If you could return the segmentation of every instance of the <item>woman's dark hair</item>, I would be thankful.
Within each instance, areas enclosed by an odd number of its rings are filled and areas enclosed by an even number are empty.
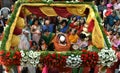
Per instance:
[[[85,39],[86,37],[86,35],[82,33],[79,35],[80,39]]]
[[[75,17],[76,19],[73,21],[76,22],[77,20],[77,16],[72,16],[72,21]]]
[[[41,22],[40,24],[39,19],[35,18],[37,19],[34,19],[32,25],[36,22],[34,21],[38,21],[38,26],[39,25],[41,25]]]
[[[66,21],[68,20],[63,19],[65,20],[63,20],[59,23],[61,24],[65,23],[67,27],[68,22]]]

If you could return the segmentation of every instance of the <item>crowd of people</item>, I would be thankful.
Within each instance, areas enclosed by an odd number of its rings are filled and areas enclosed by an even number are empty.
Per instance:
[[[37,51],[35,50],[48,51],[65,51],[80,50],[84,48],[84,49],[88,49],[88,47],[92,44],[91,40],[91,35],[88,31],[88,25],[86,22],[87,17],[84,17],[73,15],[71,17],[65,18],[60,16],[41,18],[43,17],[39,17],[33,14],[31,14],[25,18],[26,22],[26,26],[25,27],[22,31],[22,33],[20,36],[20,42],[18,46],[19,49],[26,50],[32,50]],[[102,1],[100,5],[96,5],[96,7],[103,21],[103,25],[101,25],[105,28],[103,29],[105,34],[107,35],[110,40],[112,47],[117,53],[118,58],[120,58],[120,3],[119,1],[113,4],[112,3],[106,4],[103,2]],[[0,35],[1,37],[7,20],[3,18],[2,14],[0,17]],[[23,71],[23,73],[29,70],[26,69],[28,68],[24,68]],[[36,68],[38,69],[40,68]],[[39,70],[35,70],[37,71]]]

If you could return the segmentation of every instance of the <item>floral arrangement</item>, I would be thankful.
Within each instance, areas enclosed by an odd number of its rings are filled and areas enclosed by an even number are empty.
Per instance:
[[[87,66],[94,67],[97,65],[99,57],[97,53],[95,52],[91,52],[86,50],[82,50],[83,54],[82,52],[81,58],[83,62],[82,63],[83,66]]]
[[[48,66],[60,67],[64,67],[66,64],[66,56],[60,55],[62,54],[52,53],[54,54],[49,54],[43,57],[41,57],[40,62]]]
[[[31,50],[29,51],[25,51],[21,50],[21,52],[20,50],[22,58],[21,61],[21,65],[24,66],[32,66],[36,67],[36,66],[39,62],[40,56],[40,52],[36,52],[35,50],[35,52]]]
[[[3,50],[1,51],[0,52],[0,64],[4,65],[5,66],[11,66],[16,65],[20,65],[21,55],[21,54],[18,50],[14,51],[9,51],[7,52]]]
[[[82,63],[82,59],[81,61],[80,55],[76,55],[72,54],[69,56],[68,57],[66,60],[66,64],[68,64],[65,66],[72,68],[78,68]]]
[[[115,63],[113,62],[117,62],[117,58],[115,54],[115,51],[110,48],[110,49],[105,48],[101,50],[102,51],[98,53],[99,57],[99,61],[100,59],[99,63],[103,65],[101,66],[105,66],[109,67]]]
[[[18,0],[21,2],[53,2],[53,0]]]

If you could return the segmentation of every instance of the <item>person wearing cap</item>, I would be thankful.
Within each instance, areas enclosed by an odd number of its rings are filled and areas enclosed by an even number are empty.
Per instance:
[[[55,51],[69,51],[70,49],[71,43],[70,45],[69,39],[68,39],[66,34],[59,32],[61,33],[56,34],[56,35],[52,41],[54,43]]]
[[[29,31],[25,30],[23,30],[23,32],[20,38],[20,42],[18,46],[18,48],[25,50],[28,50],[30,47],[30,45],[27,37],[29,33]]]
[[[112,7],[113,6],[110,2],[108,5],[107,3],[107,10],[106,8],[103,12],[103,17],[105,18],[111,14],[113,10]]]
[[[111,30],[114,25],[119,19],[117,15],[116,16],[115,11],[114,11],[108,16],[107,16],[106,20],[107,30]]]

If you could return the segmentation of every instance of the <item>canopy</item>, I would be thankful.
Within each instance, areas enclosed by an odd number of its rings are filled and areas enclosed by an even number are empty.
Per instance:
[[[91,21],[94,21],[94,27],[92,33],[92,41],[93,45],[94,45],[98,48],[103,48],[104,46],[104,40],[103,35],[101,30],[97,19],[96,20],[96,15],[94,10],[91,6],[90,4],[84,4],[86,3],[82,4],[78,3],[79,4],[69,4],[65,3],[67,4],[61,3],[52,3],[48,4],[44,3],[22,3],[21,5],[20,3],[20,7],[19,5],[17,10],[16,8],[17,13],[16,11],[16,15],[13,23],[11,23],[10,32],[8,38],[7,42],[6,40],[5,48],[8,50],[9,50],[11,45],[13,44],[11,44],[13,33],[13,32],[17,23],[19,17],[25,18],[23,17],[30,14],[35,14],[39,16],[45,17],[46,16],[57,16],[68,17],[72,15],[72,14],[80,16],[87,16],[87,21],[85,22],[89,25]]]

